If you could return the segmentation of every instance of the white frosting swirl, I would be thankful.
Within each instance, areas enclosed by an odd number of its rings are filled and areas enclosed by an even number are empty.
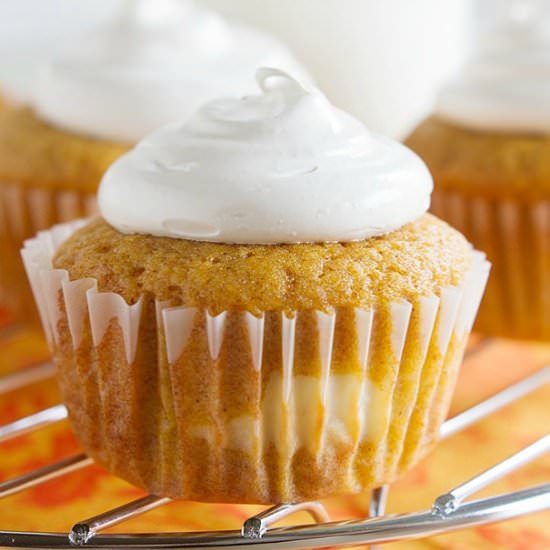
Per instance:
[[[287,74],[275,69],[260,69],[256,75],[263,95],[216,100],[199,109],[184,125],[167,127],[155,133],[117,161],[106,173],[99,190],[99,207],[104,218],[119,231],[215,242],[258,244],[360,240],[390,232],[421,216],[429,207],[432,179],[424,163],[411,151],[399,143],[370,135],[362,123],[332,106],[319,91],[308,91]]]
[[[476,53],[466,66],[462,75],[441,91],[436,112],[441,116],[454,122],[477,129],[510,132],[550,133],[550,21],[549,4],[546,0],[539,2],[532,0],[514,0],[504,18],[495,29],[482,39]]]
[[[254,90],[253,72],[259,65],[266,64],[303,72],[285,46],[267,34],[236,24],[229,24],[213,12],[200,9],[185,0],[127,0],[118,16],[95,32],[84,37],[50,62],[43,70],[34,100],[35,107],[44,119],[69,130],[100,138],[135,143],[156,129],[174,120],[183,120],[202,104],[223,92],[233,94]]]

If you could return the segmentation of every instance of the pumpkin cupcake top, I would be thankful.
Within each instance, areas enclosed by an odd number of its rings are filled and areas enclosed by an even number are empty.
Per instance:
[[[89,223],[61,246],[54,260],[55,267],[67,269],[71,279],[94,277],[100,290],[116,292],[131,304],[144,295],[174,304],[205,308],[213,312],[238,309],[252,312],[307,309],[328,310],[334,307],[369,307],[375,303],[388,303],[405,298],[413,301],[461,283],[473,260],[472,249],[460,233],[426,213],[433,182],[422,160],[401,144],[371,135],[362,123],[331,105],[318,90],[308,90],[281,70],[262,69],[256,74],[262,93],[240,99],[221,99],[208,103],[183,125],[169,126],[155,133],[113,164],[104,177],[99,192],[99,205],[103,218]]]
[[[71,281],[91,277],[98,281],[98,290],[118,293],[129,303],[134,303],[143,295],[178,305],[208,309],[213,313],[229,310],[245,310],[256,314],[264,311],[313,309],[327,311],[335,307],[370,307],[375,303],[390,303],[404,298],[414,302],[421,296],[439,295],[440,289],[460,285],[473,262],[472,247],[460,233],[428,213],[420,219],[386,235],[355,242],[269,245],[231,245],[143,235],[126,235],[117,231],[103,220],[98,219],[79,230],[60,247],[54,260],[54,267],[68,270]]]

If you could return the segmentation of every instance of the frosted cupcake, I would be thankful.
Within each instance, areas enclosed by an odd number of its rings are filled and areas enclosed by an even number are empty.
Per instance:
[[[370,134],[359,121],[331,106],[320,92],[307,90],[283,72],[265,69],[257,72],[261,95],[216,100],[200,108],[186,123],[161,129],[122,157],[107,171],[98,194],[102,218],[58,226],[26,243],[23,255],[59,372],[60,385],[76,433],[87,453],[110,471],[155,494],[195,500],[252,503],[290,502],[364,490],[391,481],[418,461],[437,440],[439,428],[446,415],[462,355],[488,273],[488,264],[457,231],[427,213],[432,185],[430,174],[420,159],[402,145]]]
[[[183,120],[200,104],[224,90],[230,94],[254,89],[253,70],[263,63],[293,69],[298,67],[285,46],[269,36],[249,28],[227,23],[212,12],[200,10],[189,3],[179,0],[137,0],[126,3],[116,19],[69,47],[45,67],[34,94],[34,108],[5,109],[0,115],[0,280],[12,307],[22,320],[35,311],[18,255],[23,240],[54,224],[87,215],[95,211],[95,193],[105,169],[120,155],[150,132],[172,120]]]
[[[539,2],[538,9],[519,17],[513,13],[486,38],[460,78],[442,91],[436,114],[421,124],[407,140],[407,144],[425,160],[433,174],[436,183],[432,211],[459,229],[477,246],[486,251],[494,267],[476,327],[488,334],[550,341],[550,54],[550,31],[548,15]]]

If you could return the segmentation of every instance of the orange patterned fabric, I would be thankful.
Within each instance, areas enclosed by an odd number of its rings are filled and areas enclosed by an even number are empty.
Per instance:
[[[516,451],[545,434],[550,426],[550,384],[491,417],[442,443],[427,459],[392,487],[389,502],[389,512],[403,512],[429,508],[435,497]],[[33,530],[66,532],[78,521],[142,496],[143,492],[93,466],[0,501],[0,530]],[[550,363],[550,346],[473,337],[455,396],[452,413],[459,412],[523,377]],[[388,545],[384,548],[415,550],[441,549],[450,550],[546,550],[550,549],[550,513],[543,513],[508,522],[426,539]],[[115,532],[210,530],[239,528],[245,518],[263,508],[258,506],[220,505],[177,502],[110,529]],[[57,425],[5,443],[0,446],[0,480],[5,480],[79,451],[66,421]],[[47,350],[39,334],[13,327],[6,312],[0,310],[0,375],[6,375],[47,360]],[[60,402],[55,382],[48,380],[0,396],[0,425]],[[550,481],[550,456],[546,456],[484,491],[482,495],[496,494]],[[362,517],[367,514],[369,495],[326,500],[327,507],[334,521]],[[284,522],[290,524],[308,521],[306,515],[298,515]]]

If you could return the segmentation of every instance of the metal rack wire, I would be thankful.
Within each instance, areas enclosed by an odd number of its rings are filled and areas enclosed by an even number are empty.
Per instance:
[[[395,541],[430,536],[470,527],[519,517],[532,513],[550,509],[550,483],[514,492],[468,502],[464,501],[495,481],[550,451],[550,433],[520,451],[435,499],[431,509],[417,512],[384,517],[385,504],[389,490],[388,486],[376,489],[372,492],[368,518],[348,521],[331,522],[327,512],[321,503],[315,502],[279,504],[247,519],[239,531],[224,531],[177,533],[121,534],[101,534],[105,529],[169,503],[171,499],[150,495],[98,515],[76,522],[69,533],[49,533],[0,531],[0,547],[53,549],[83,546],[87,548],[149,548],[229,548],[233,547],[287,549],[378,544]],[[550,365],[543,369],[450,419],[442,426],[441,437],[447,438],[522,397],[550,382]],[[1,499],[91,465],[93,461],[84,454],[77,454],[0,484]],[[0,443],[66,419],[67,411],[63,405],[56,406],[0,427]],[[41,365],[38,372],[29,371],[10,380],[0,380],[0,394],[40,379],[52,368],[47,365]],[[299,525],[291,527],[272,527],[276,522],[300,511],[307,511],[316,523],[312,525]]]

